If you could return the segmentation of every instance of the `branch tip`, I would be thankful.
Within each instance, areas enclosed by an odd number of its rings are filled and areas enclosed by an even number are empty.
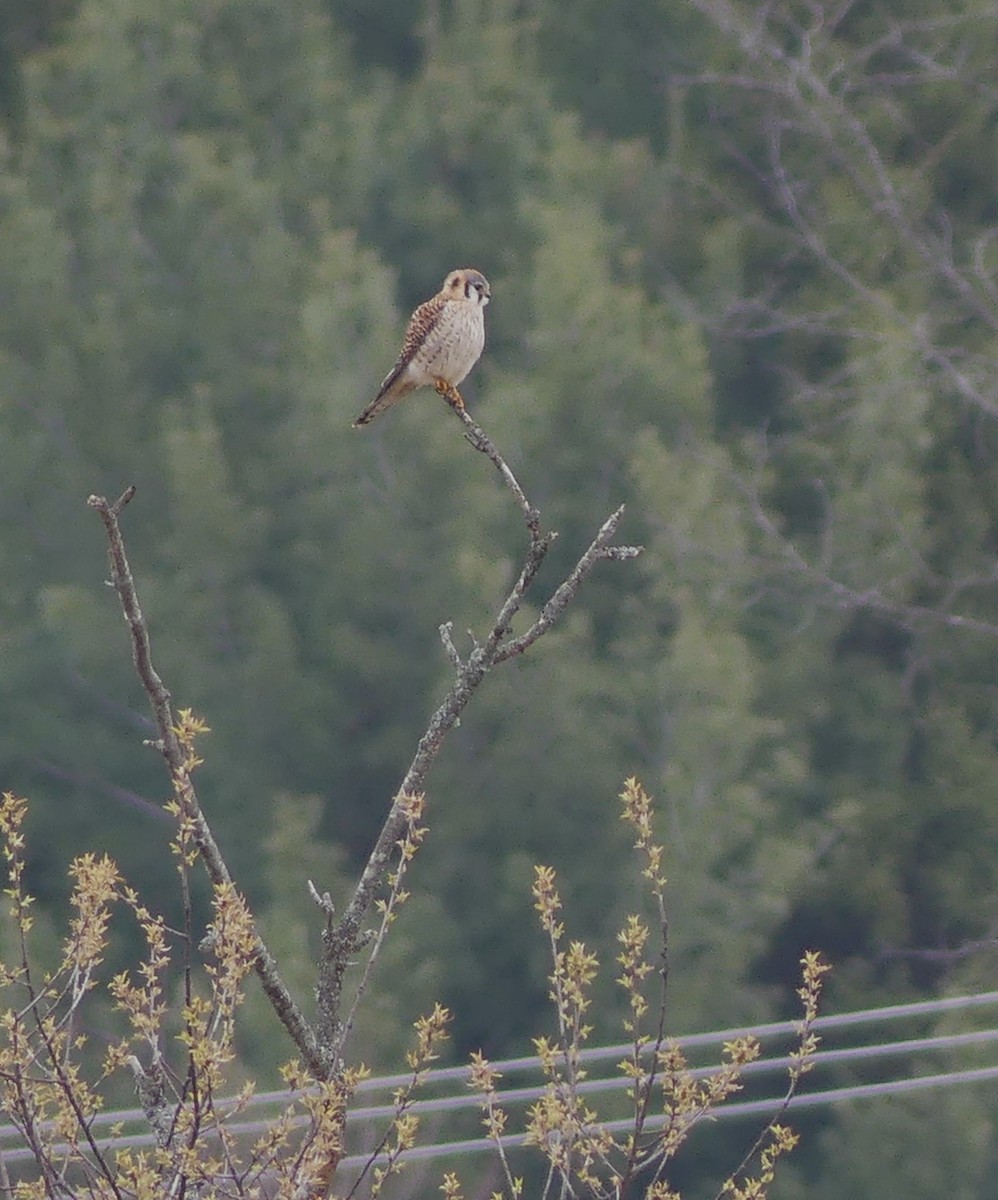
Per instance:
[[[323,911],[329,920],[332,920],[335,913],[335,907],[332,901],[330,893],[326,891],[320,894],[310,878],[306,881],[309,894],[314,903]]]
[[[443,644],[449,659],[456,670],[460,672],[463,668],[463,664],[459,654],[454,644],[452,637],[453,622],[446,622],[439,627],[439,633]]]
[[[128,503],[134,498],[137,489],[135,485],[129,485],[110,508],[116,517]]]
[[[88,497],[86,502],[88,506],[95,509],[105,518],[116,518],[127,504],[134,498],[137,489],[135,485],[129,485],[121,495],[111,504],[106,497],[92,494]]]

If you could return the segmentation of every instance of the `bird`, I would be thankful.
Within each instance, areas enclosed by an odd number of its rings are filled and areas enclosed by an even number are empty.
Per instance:
[[[382,383],[377,395],[354,422],[354,428],[366,425],[382,412],[419,387],[431,386],[455,408],[463,411],[464,405],[457,387],[466,377],[481,356],[485,344],[484,311],[491,298],[490,282],[475,268],[458,268],[447,275],[439,292],[415,309],[411,317],[397,362]]]

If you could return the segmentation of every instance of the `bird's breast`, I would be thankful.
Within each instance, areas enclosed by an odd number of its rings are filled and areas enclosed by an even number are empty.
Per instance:
[[[480,306],[467,303],[455,303],[447,308],[416,353],[412,364],[428,383],[438,377],[455,386],[463,381],[482,353],[485,339],[483,314]]]

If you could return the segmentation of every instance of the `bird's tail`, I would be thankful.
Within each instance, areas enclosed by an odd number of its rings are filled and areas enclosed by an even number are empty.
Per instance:
[[[414,385],[403,379],[404,365],[400,364],[387,376],[374,400],[366,407],[353,424],[354,428],[366,425],[382,412],[396,403],[414,389]]]

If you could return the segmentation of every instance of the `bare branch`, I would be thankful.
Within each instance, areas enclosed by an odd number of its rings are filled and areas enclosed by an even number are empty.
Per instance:
[[[556,622],[574,599],[580,585],[599,560],[623,560],[636,557],[644,548],[639,546],[609,546],[610,540],[614,535],[625,510],[622,506],[609,516],[584,554],[570,574],[545,605],[537,621],[522,635],[498,650],[494,661],[501,662],[523,653]]]
[[[998,636],[998,624],[969,615],[949,611],[948,606],[965,587],[994,583],[993,577],[974,578],[952,589],[943,604],[935,607],[891,600],[878,585],[859,590],[832,576],[824,566],[817,566],[808,561],[791,540],[783,535],[764,506],[756,490],[741,486],[755,524],[765,536],[788,571],[797,575],[830,597],[835,608],[848,611],[863,609],[879,612],[894,619],[907,628],[941,626],[953,629],[961,629],[994,637]]]
[[[440,636],[446,652],[455,670],[460,671],[463,665],[462,661],[453,641],[452,636],[453,622],[446,622],[440,626],[439,630]]]
[[[426,780],[446,737],[491,667],[525,651],[558,620],[575,597],[581,583],[600,559],[624,560],[639,555],[641,547],[616,547],[609,545],[624,512],[622,506],[605,521],[592,544],[544,607],[539,618],[522,637],[509,642],[512,623],[557,534],[540,532],[540,516],[489,437],[466,411],[456,392],[448,401],[466,428],[469,442],[493,462],[524,516],[532,540],[517,579],[498,612],[488,635],[482,644],[473,639],[473,650],[463,661],[452,643],[450,622],[440,627],[440,635],[456,675],[450,690],[434,713],[395,795],[394,801],[352,897],[337,927],[326,932],[317,993],[320,1022],[317,1032],[323,1056],[336,1070],[341,1063],[348,1026],[340,1014],[344,978],[352,956],[359,951],[361,928],[374,897],[383,884],[396,847],[405,834],[408,820],[406,798],[424,793]]]
[[[329,892],[327,891],[320,894],[312,880],[310,878],[307,882],[308,892],[314,903],[323,911],[328,921],[332,920],[335,914],[335,908]]]
[[[232,884],[232,878],[201,808],[177,734],[170,693],[154,668],[147,624],[141,610],[118,519],[119,515],[135,494],[135,487],[130,487],[112,504],[103,497],[91,495],[87,502],[100,516],[107,536],[112,583],[118,595],[130,634],[136,670],[151,704],[159,737],[156,745],[165,758],[173,780],[178,801],[192,821],[195,841],[210,878],[215,885]],[[312,1072],[318,1077],[324,1077],[327,1066],[318,1049],[314,1035],[280,976],[274,958],[257,934],[255,969],[263,987],[279,1018]]]
[[[452,409],[466,427],[466,439],[474,448],[487,456],[499,472],[504,482],[513,494],[523,514],[532,539],[539,538],[540,518],[539,511],[530,504],[509,466],[498,452],[493,442],[469,414],[463,402],[459,405],[449,400]]]
[[[924,207],[921,192],[912,196],[910,179],[935,171],[957,129],[953,128],[925,146],[919,172],[899,165],[885,143],[883,122],[873,115],[889,107],[891,128],[898,128],[898,98],[905,87],[926,90],[948,80],[989,107],[997,98],[987,57],[968,54],[994,16],[986,8],[922,22],[885,15],[861,42],[836,36],[838,25],[851,4],[799,6],[771,2],[746,8],[726,0],[694,0],[694,7],[740,48],[741,61],[732,72],[675,77],[674,86],[718,86],[752,92],[767,111],[760,128],[770,144],[768,171],[742,145],[719,134],[733,160],[770,199],[765,214],[753,214],[706,180],[688,180],[729,211],[736,204],[739,222],[770,228],[788,248],[838,278],[851,299],[840,319],[832,312],[803,314],[778,301],[779,281],[771,278],[754,298],[735,301],[735,310],[721,313],[721,335],[755,338],[779,330],[803,329],[875,342],[879,334],[856,320],[854,298],[882,314],[892,336],[903,331],[929,377],[940,377],[964,403],[990,417],[998,415],[993,354],[978,349],[998,327],[998,289],[983,253],[996,231],[992,226],[972,244],[943,206]],[[826,209],[828,198],[816,178],[795,166],[804,145],[811,160],[817,147],[864,207],[871,229],[881,228],[883,237],[868,236],[863,258],[844,250]],[[909,277],[931,282],[931,293],[947,300],[933,307],[906,305],[899,292],[883,288],[883,268],[895,252]],[[966,336],[969,325],[983,326],[985,338]]]

